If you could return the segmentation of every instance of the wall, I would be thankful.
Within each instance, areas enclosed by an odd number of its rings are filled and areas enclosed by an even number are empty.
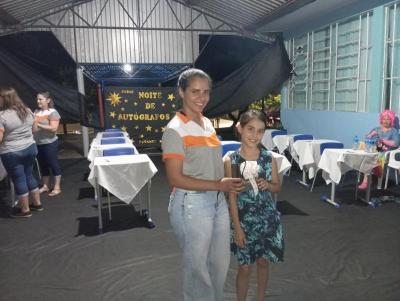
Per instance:
[[[289,133],[303,133],[312,134],[317,138],[325,138],[337,140],[345,144],[345,147],[351,147],[353,138],[356,134],[361,138],[374,127],[379,126],[379,113],[381,106],[382,77],[383,65],[383,55],[384,39],[383,35],[384,21],[384,7],[380,6],[373,10],[372,21],[373,25],[371,35],[372,47],[371,51],[372,57],[371,61],[372,73],[370,85],[368,92],[368,113],[329,111],[296,110],[287,108],[286,103],[287,88],[283,88],[282,95],[281,118],[283,126],[287,129]],[[296,36],[303,34],[296,32]],[[291,33],[285,36],[293,36]]]
[[[300,133],[311,134],[318,139],[333,139],[342,142],[347,147],[351,147],[353,139],[355,135],[363,139],[368,132],[379,124],[379,118],[378,113],[365,113],[343,112],[314,111],[294,110],[283,109],[281,112],[281,117],[283,125],[288,131],[288,133]]]

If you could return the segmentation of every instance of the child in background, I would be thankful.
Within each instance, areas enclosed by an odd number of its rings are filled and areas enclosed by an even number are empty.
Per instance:
[[[242,301],[246,300],[252,265],[256,262],[257,270],[257,301],[264,300],[269,276],[268,270],[270,262],[278,262],[283,261],[284,244],[280,219],[280,214],[277,210],[272,194],[280,190],[280,182],[277,169],[277,165],[271,154],[260,144],[266,125],[266,117],[260,110],[249,110],[241,115],[237,129],[241,142],[240,149],[228,153],[224,158],[226,177],[232,177],[233,166],[239,165],[239,171],[243,178],[249,182],[249,189],[239,193],[229,193],[229,204],[232,223],[231,240],[231,251],[237,258],[239,264],[236,281],[237,300]]]

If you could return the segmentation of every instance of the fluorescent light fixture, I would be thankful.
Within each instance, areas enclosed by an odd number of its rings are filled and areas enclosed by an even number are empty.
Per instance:
[[[128,73],[132,71],[132,66],[129,64],[125,64],[123,65],[123,69],[125,72],[129,72]]]

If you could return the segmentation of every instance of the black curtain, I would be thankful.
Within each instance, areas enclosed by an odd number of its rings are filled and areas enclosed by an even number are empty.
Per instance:
[[[32,110],[36,108],[36,93],[42,91],[48,91],[54,96],[56,108],[58,110],[63,120],[67,122],[73,122],[80,121],[79,107],[78,102],[78,95],[76,90],[63,86],[48,78],[47,78],[5,50],[0,47],[0,67],[1,71],[0,82],[0,86],[11,86],[15,88],[22,99]]]
[[[274,43],[268,45],[255,56],[235,71],[214,85],[211,95],[211,99],[205,110],[205,115],[209,117],[214,117],[229,113],[238,109],[243,109],[249,104],[260,99],[269,94],[274,94],[279,93],[283,83],[289,78],[291,69],[291,64],[281,37],[277,37]]]

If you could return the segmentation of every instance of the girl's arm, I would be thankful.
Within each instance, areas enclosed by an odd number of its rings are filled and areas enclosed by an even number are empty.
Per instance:
[[[179,159],[173,158],[165,159],[166,172],[168,180],[171,186],[175,187],[189,190],[202,191],[213,191],[234,192],[238,193],[243,189],[243,185],[240,178],[223,178],[219,180],[207,180],[197,179],[183,174],[183,161]]]
[[[246,239],[244,231],[241,229],[238,211],[237,202],[237,194],[235,193],[229,193],[229,210],[232,222],[234,228],[235,240],[235,244],[239,247],[244,247],[245,243],[246,243]],[[225,173],[225,177],[230,177],[232,176],[231,165],[231,161],[230,159],[227,155],[224,160]]]
[[[269,182],[262,178],[257,179],[258,188],[264,191],[269,191],[275,193],[279,192],[281,187],[280,185],[280,181],[277,166],[276,160],[273,158],[271,158],[272,162],[272,170],[271,174],[272,178],[270,182]]]
[[[58,129],[59,125],[59,119],[49,120],[50,125],[44,125],[39,123],[38,121],[37,126],[38,129],[42,129],[47,131],[56,133]]]

